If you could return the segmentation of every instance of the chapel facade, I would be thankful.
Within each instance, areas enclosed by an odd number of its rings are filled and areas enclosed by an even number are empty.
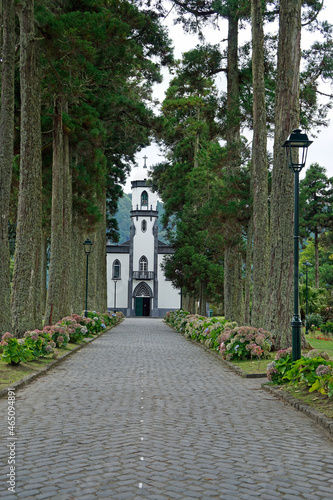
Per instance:
[[[163,317],[167,311],[179,309],[181,300],[180,291],[172,286],[171,281],[166,280],[161,265],[165,256],[173,253],[173,248],[158,239],[158,230],[157,221],[158,217],[157,202],[157,196],[146,184],[147,172],[146,163],[137,173],[131,184],[132,194],[132,200],[130,236],[129,240],[119,245],[107,244],[107,298],[109,311],[122,311],[126,317],[140,316]]]

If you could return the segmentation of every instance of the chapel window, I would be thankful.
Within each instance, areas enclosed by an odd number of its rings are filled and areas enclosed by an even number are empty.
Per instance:
[[[112,279],[120,279],[121,275],[121,265],[119,260],[117,259],[113,262],[112,273]]]
[[[142,271],[148,271],[148,261],[146,257],[144,256],[142,256],[139,261],[139,270]]]
[[[142,220],[141,227],[142,232],[146,232],[147,228],[147,222],[146,220]]]
[[[147,191],[143,191],[141,195],[141,206],[149,207],[148,206],[148,195]]]

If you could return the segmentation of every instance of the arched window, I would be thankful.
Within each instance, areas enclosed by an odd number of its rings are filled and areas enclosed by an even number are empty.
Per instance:
[[[147,222],[146,220],[142,220],[141,224],[141,228],[142,232],[146,232],[147,228]]]
[[[117,259],[113,262],[112,273],[112,279],[120,279],[121,277],[121,265],[119,260]]]
[[[148,271],[148,261],[146,257],[144,256],[142,256],[139,261],[139,271]]]
[[[148,206],[148,193],[145,191],[143,191],[141,195],[141,206],[149,207]]]

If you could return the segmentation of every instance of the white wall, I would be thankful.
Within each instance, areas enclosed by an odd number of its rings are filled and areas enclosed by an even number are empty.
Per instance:
[[[133,218],[136,229],[136,232],[133,241],[133,271],[139,271],[139,261],[142,256],[146,256],[148,260],[148,271],[154,271],[154,245],[153,226],[156,219],[154,216],[151,221],[149,217],[143,217],[139,216],[137,222],[136,217]],[[141,224],[144,219],[147,224],[147,228],[145,232],[142,233]]]
[[[176,309],[180,308],[180,300],[181,302],[180,294],[180,290],[173,287],[171,281],[166,281],[164,275],[161,265],[163,261],[163,255],[159,253],[158,258],[158,281],[159,285],[158,302],[158,307],[162,309]]]
[[[129,259],[129,254],[125,254],[107,253],[107,302],[108,308],[114,309],[114,297],[115,285],[112,279],[112,269],[113,263],[117,258],[120,262],[121,266],[121,279],[117,280],[116,289],[116,308],[127,308],[128,292]]]

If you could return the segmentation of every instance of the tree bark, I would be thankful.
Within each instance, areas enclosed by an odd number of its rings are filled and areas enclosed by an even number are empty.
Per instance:
[[[228,30],[228,62],[227,85],[227,111],[228,117],[227,146],[229,150],[229,160],[227,168],[231,174],[236,175],[240,168],[240,156],[239,152],[240,132],[239,89],[238,56],[238,20],[237,15],[229,15]],[[240,240],[241,230],[240,225],[234,223],[226,225],[226,238],[227,244],[224,256],[224,299],[225,317],[240,324],[244,323],[244,304],[242,274],[242,258],[238,241]]]
[[[18,206],[15,260],[13,278],[12,309],[13,331],[16,336],[22,336],[25,331],[30,329],[41,328],[42,322],[41,302],[40,298],[42,281],[41,264],[42,230],[42,172],[41,149],[40,98],[40,85],[38,51],[37,41],[35,37],[34,12],[34,0],[24,0],[18,6],[20,29],[20,73],[21,107],[20,180]]]
[[[63,97],[56,96],[54,104],[53,138],[52,194],[51,227],[51,251],[49,271],[49,282],[45,315],[45,320],[46,324],[53,324],[69,314],[71,310],[70,302],[71,242],[71,213],[72,209],[71,202],[71,179],[69,167],[69,152],[68,139],[63,132],[63,123],[62,114],[65,107]]]
[[[85,281],[86,257],[84,252],[83,243],[85,240],[85,233],[77,213],[73,213],[73,225],[71,243],[72,243],[71,250],[71,265],[72,269],[71,278],[71,312],[80,314],[84,311],[85,301]]]
[[[102,215],[101,221],[99,222],[96,233],[96,258],[95,285],[96,294],[95,299],[95,309],[103,314],[107,309],[107,286],[106,263],[106,190],[103,188],[99,204],[99,209]]]
[[[315,251],[315,288],[319,288],[319,280],[320,276],[319,271],[319,240],[318,229],[315,229],[314,235]]]
[[[262,0],[251,0],[252,38],[252,67],[253,89],[253,133],[252,156],[252,180],[253,204],[253,280],[251,324],[258,328],[263,326],[266,303],[266,293],[268,266],[268,178],[267,155],[267,138],[265,92],[264,63],[264,38],[262,14]]]
[[[271,203],[269,275],[266,314],[266,328],[272,332],[276,340],[277,347],[291,346],[291,328],[290,324],[293,314],[293,242],[294,200],[293,195],[294,175],[288,167],[286,153],[282,145],[291,133],[299,124],[299,82],[300,60],[301,8],[301,0],[280,0],[279,36],[275,110],[275,126],[273,172]]]
[[[2,78],[0,120],[0,234],[0,336],[7,331],[11,331],[10,276],[10,257],[8,237],[8,229],[10,196],[13,162],[14,124],[14,80],[15,58],[15,13],[14,0],[3,0],[3,5],[1,4],[3,42],[2,45]]]
[[[244,306],[245,312],[244,321],[245,325],[251,325],[251,294],[252,274],[253,252],[253,222],[251,217],[248,224],[247,233],[247,243],[246,258],[245,281],[245,291]]]

